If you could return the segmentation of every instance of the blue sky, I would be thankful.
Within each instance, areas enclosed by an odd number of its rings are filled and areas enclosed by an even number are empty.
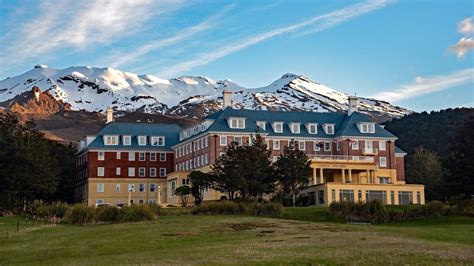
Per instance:
[[[87,1],[18,1],[0,0],[0,79],[20,74],[41,63],[55,68],[82,65],[103,67],[107,66],[141,74],[151,74],[164,78],[186,75],[203,75],[215,79],[231,79],[246,87],[257,87],[267,85],[285,73],[301,74],[339,91],[362,96],[379,98],[417,111],[442,109],[450,107],[474,106],[474,29],[473,20],[474,0],[442,1],[387,1],[383,0],[363,1],[219,1],[152,0],[118,1],[93,0]]]

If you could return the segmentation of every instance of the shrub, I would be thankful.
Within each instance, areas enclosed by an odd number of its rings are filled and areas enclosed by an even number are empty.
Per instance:
[[[119,220],[123,222],[132,222],[150,220],[154,219],[156,216],[150,208],[149,206],[145,205],[133,205],[128,207],[124,207],[121,211]]]
[[[244,212],[245,210],[243,207],[243,205],[232,201],[221,201],[219,202],[205,202],[199,205],[200,206],[195,206],[192,211],[193,214],[202,214],[219,215],[240,214]]]
[[[96,213],[97,221],[108,222],[117,222],[120,214],[120,209],[116,208],[118,207],[110,206],[101,206],[96,209]]]
[[[280,203],[252,203],[246,206],[247,212],[247,213],[251,215],[260,216],[268,216],[266,217],[274,216],[278,216],[282,213],[283,207],[284,206]]]
[[[67,211],[67,212],[65,216],[65,222],[69,224],[82,225],[91,224],[95,222],[96,216],[96,211],[95,207],[91,206],[87,206],[82,204],[77,204],[73,206]]]
[[[362,202],[346,202],[334,202],[330,204],[329,209],[330,213],[335,217],[342,218],[347,221],[356,222],[363,222],[376,224],[381,223],[389,222],[391,217],[385,206],[378,201]]]
[[[53,216],[60,217],[58,218],[63,218],[70,207],[69,205],[61,202],[54,202],[50,204],[44,204],[40,202],[33,204],[33,213],[40,217]]]

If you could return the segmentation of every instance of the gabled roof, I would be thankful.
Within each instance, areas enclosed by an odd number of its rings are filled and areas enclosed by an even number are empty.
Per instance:
[[[375,133],[361,133],[358,128],[358,123],[365,122],[372,122],[371,118],[366,115],[356,112],[355,112],[348,116],[346,115],[344,120],[337,132],[336,137],[343,136],[372,137],[395,138],[397,137],[376,123],[375,127]]]
[[[171,150],[171,147],[179,142],[179,132],[182,128],[178,125],[174,124],[159,124],[137,123],[129,123],[113,122],[108,124],[99,132],[94,140],[86,148],[96,148],[127,149],[131,150],[136,149],[165,150]],[[139,146],[137,136],[165,136],[165,146],[151,146],[148,138],[146,146]],[[103,136],[106,135],[120,135],[119,145],[104,145]],[[131,136],[131,145],[123,145],[121,136],[126,135]]]
[[[398,154],[405,155],[407,154],[404,150],[397,146],[395,146],[395,153]]]

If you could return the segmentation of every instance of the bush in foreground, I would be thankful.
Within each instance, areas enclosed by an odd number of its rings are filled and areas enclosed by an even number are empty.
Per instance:
[[[133,205],[128,207],[124,207],[121,211],[119,220],[122,222],[133,222],[151,220],[157,217],[156,216],[156,215],[148,205]]]
[[[218,202],[205,202],[198,206],[195,206],[192,210],[192,214],[222,215],[230,215],[245,214],[259,216],[277,216],[281,214],[283,207],[280,203],[258,203],[254,202],[250,203],[240,203],[232,201],[220,201]]]
[[[95,223],[96,219],[96,208],[92,206],[88,206],[81,204],[76,204],[71,207],[68,211],[65,216],[65,222],[69,224],[80,225],[92,224]]]
[[[96,213],[97,221],[104,222],[117,222],[119,218],[120,214],[120,209],[116,208],[118,207],[110,206],[102,206],[96,209]]]

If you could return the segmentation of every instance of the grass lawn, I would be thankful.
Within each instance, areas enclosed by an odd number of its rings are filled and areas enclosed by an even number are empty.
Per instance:
[[[21,264],[41,264],[45,265],[72,264],[150,264],[154,263],[169,264],[237,264],[246,263],[269,264],[294,262],[300,264],[316,263],[329,264],[378,264],[382,263],[399,264],[474,264],[474,219],[458,217],[443,218],[430,221],[371,226],[349,225],[332,221],[329,216],[316,218],[312,215],[304,213],[324,214],[324,209],[316,208],[287,208],[280,219],[239,216],[193,216],[189,215],[162,217],[155,221],[124,224],[98,225],[82,227],[62,225],[54,227],[41,227],[24,230],[7,238],[5,230],[14,231],[16,227],[16,218],[0,218],[0,265]],[[297,219],[310,221],[289,220],[293,217]]]

